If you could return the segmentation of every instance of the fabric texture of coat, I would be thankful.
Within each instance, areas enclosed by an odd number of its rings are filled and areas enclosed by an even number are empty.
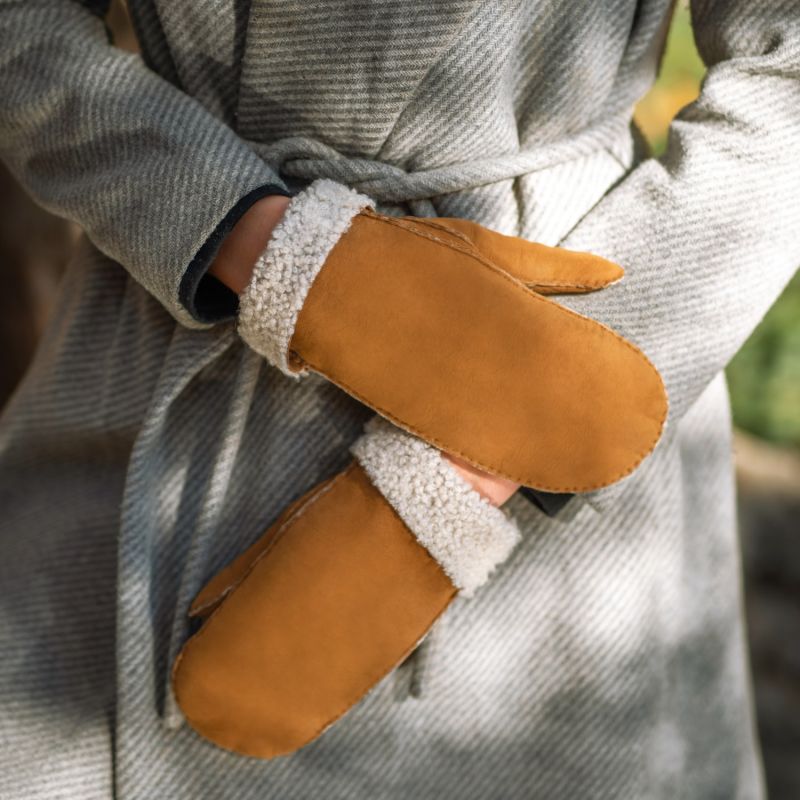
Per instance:
[[[699,50],[710,68],[700,97],[672,125],[668,150],[660,160],[646,157],[630,124],[633,106],[653,82],[670,12],[670,1],[424,0],[130,0],[142,57],[113,48],[103,23],[104,0],[0,0],[0,155],[39,203],[85,228],[36,359],[0,421],[0,738],[3,743],[0,795],[10,800],[144,798],[754,798],[763,796],[745,649],[727,394],[721,370],[788,282],[800,253],[800,5],[799,1],[695,0],[692,11]],[[375,197],[383,213],[469,217],[502,232],[598,253],[623,265],[627,277],[609,291],[559,301],[618,330],[645,350],[664,376],[670,400],[669,424],[658,448],[631,477],[602,491],[576,497],[552,519],[518,496],[508,505],[524,531],[519,548],[473,599],[457,600],[418,651],[315,743],[291,756],[263,762],[230,754],[200,739],[183,723],[169,692],[169,665],[188,634],[186,609],[206,579],[256,538],[291,499],[342,467],[369,411],[321,379],[294,382],[265,364],[235,333],[236,298],[204,273],[221,239],[257,196],[292,193],[325,175]]]

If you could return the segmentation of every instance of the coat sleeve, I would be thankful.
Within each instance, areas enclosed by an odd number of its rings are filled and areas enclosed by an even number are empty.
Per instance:
[[[790,280],[800,260],[800,4],[795,0],[755,3],[750,0],[694,0],[691,11],[699,52],[709,68],[699,98],[672,122],[666,155],[644,161],[602,199],[561,243],[566,247],[594,252],[621,264],[627,272],[621,284],[604,292],[570,298],[563,303],[613,328],[639,345],[655,364],[665,380],[670,406],[665,439],[712,379],[724,368]],[[616,493],[613,486],[594,494],[595,504],[602,508]]]
[[[290,194],[278,176],[224,123],[187,94],[149,69],[138,55],[127,53],[111,45],[103,19],[109,0],[0,0],[0,156],[25,189],[47,210],[78,223],[100,250],[121,264],[185,326],[202,328],[236,313],[236,296],[205,273],[224,235],[255,200],[268,194]]]

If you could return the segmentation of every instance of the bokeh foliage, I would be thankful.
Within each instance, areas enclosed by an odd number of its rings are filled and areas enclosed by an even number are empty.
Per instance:
[[[800,446],[800,275],[795,275],[794,279],[729,366],[727,371],[731,394],[735,424],[768,440]],[[678,110],[696,98],[705,69],[694,44],[689,13],[685,3],[680,3],[675,14],[658,82],[637,107],[636,120],[657,154],[662,153],[666,145],[669,122]],[[800,252],[796,258],[800,266]]]

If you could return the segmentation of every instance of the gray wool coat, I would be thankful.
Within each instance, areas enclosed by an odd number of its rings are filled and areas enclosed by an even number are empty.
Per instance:
[[[86,232],[62,285],[57,310],[27,376],[0,421],[0,797],[9,800],[397,798],[757,798],[763,795],[745,652],[728,404],[722,369],[780,292],[800,257],[800,1],[696,0],[692,8],[699,48],[710,68],[700,98],[675,120],[665,157],[647,158],[630,124],[633,105],[655,79],[670,0],[343,0],[129,0],[143,57],[111,47],[102,19],[105,0],[0,0],[0,155],[41,205],[80,224]],[[524,530],[521,546],[476,596],[453,605],[420,650],[310,747],[270,762],[235,756],[203,741],[183,723],[168,690],[168,665],[189,633],[184,611],[204,580],[256,538],[289,501],[342,466],[369,412],[323,380],[289,381],[242,344],[235,331],[236,298],[204,273],[221,239],[255,198],[274,192],[290,194],[324,175],[374,196],[385,213],[463,216],[504,232],[602,254],[625,266],[625,281],[603,293],[561,300],[635,340],[662,371],[672,405],[660,446],[629,479],[594,494],[577,496],[553,519],[517,495],[508,506]]]

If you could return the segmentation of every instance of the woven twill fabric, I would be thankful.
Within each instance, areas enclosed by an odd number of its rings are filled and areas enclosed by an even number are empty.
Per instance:
[[[699,48],[710,69],[700,98],[675,120],[665,157],[648,158],[630,124],[633,105],[653,82],[669,19],[670,0],[440,0],[128,0],[143,56],[114,49],[102,21],[104,0],[0,0],[0,155],[37,201],[86,230],[61,287],[57,309],[25,379],[0,420],[0,797],[10,800],[181,800],[511,798],[761,798],[763,794],[745,648],[727,393],[721,370],[786,285],[800,257],[800,3],[795,0],[694,0],[693,13]],[[294,192],[323,175],[370,193],[384,213],[469,217],[502,232],[599,253],[625,266],[626,279],[606,292],[560,301],[618,330],[645,350],[665,377],[671,405],[667,431],[655,452],[625,481],[573,500],[552,520],[518,496],[508,505],[524,532],[521,546],[474,598],[456,600],[421,648],[320,739],[294,755],[266,762],[233,755],[204,742],[183,723],[169,690],[168,666],[188,635],[186,608],[206,579],[258,537],[288,502],[344,465],[369,411],[321,379],[288,380],[242,344],[235,331],[236,299],[204,273],[226,231],[258,196]]]

